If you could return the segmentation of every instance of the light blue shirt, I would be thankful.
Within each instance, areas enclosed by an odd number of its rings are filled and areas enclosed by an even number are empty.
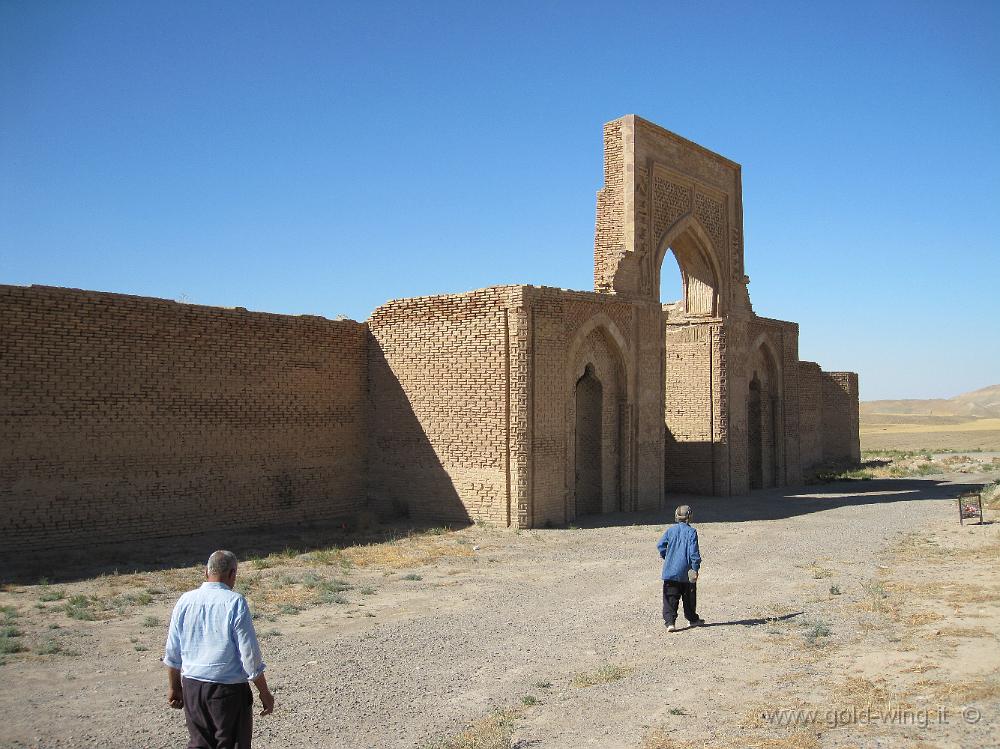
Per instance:
[[[163,662],[168,666],[180,670],[183,677],[212,683],[235,684],[252,680],[259,676],[265,669],[248,606],[244,597],[220,582],[204,582],[200,588],[183,594],[174,608],[169,628]]]

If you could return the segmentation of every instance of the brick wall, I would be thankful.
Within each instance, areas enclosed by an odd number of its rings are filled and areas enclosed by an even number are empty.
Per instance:
[[[532,498],[530,524],[563,523],[576,517],[576,413],[575,386],[586,364],[592,364],[603,388],[602,431],[602,500],[604,510],[658,507],[660,502],[663,426],[659,416],[661,399],[659,370],[662,365],[656,338],[652,342],[651,372],[644,373],[642,351],[635,351],[636,332],[643,329],[639,318],[644,307],[614,296],[541,287],[525,287],[526,318],[529,327],[530,445],[528,497]],[[640,404],[652,399],[656,408],[640,421]],[[643,472],[643,455],[653,466]]]
[[[851,372],[822,372],[823,409],[822,413],[823,455],[824,461],[860,461],[858,374]]]
[[[688,493],[711,494],[722,490],[715,479],[715,453],[717,449],[717,418],[720,414],[718,369],[721,355],[720,325],[716,322],[668,323],[664,327],[665,354],[664,409],[666,432],[664,463],[664,484],[667,493]]]
[[[610,292],[614,289],[615,271],[625,252],[624,221],[624,163],[625,153],[624,132],[625,128],[623,120],[617,120],[604,125],[604,187],[597,193],[597,202],[595,236],[595,264],[594,273],[595,291]]]
[[[463,294],[394,300],[376,309],[368,321],[371,338],[369,353],[370,420],[369,447],[369,494],[373,508],[382,511],[407,510],[412,517],[456,521],[481,520],[504,526],[514,522],[518,503],[511,486],[511,398],[523,408],[523,390],[512,394],[511,388],[517,321],[511,319],[511,309],[519,306],[520,287],[496,287]]]
[[[640,510],[655,510],[664,506],[664,452],[665,448],[664,405],[664,373],[663,314],[659,303],[635,302],[634,307],[634,332],[631,337],[636,350],[635,399],[633,410],[635,452],[634,471],[635,500],[633,507]]]
[[[771,413],[765,415],[765,424],[772,433],[763,435],[765,439],[771,438],[771,446],[765,445],[765,472],[770,472],[770,479],[765,479],[764,486],[794,485],[801,482],[800,432],[799,413],[800,389],[798,360],[798,324],[791,322],[753,315],[748,323],[746,340],[751,344],[747,354],[746,388],[753,369],[757,371],[770,396],[763,404],[764,410],[771,409]]]
[[[102,541],[130,541],[221,528],[328,519],[355,512],[363,504],[366,336],[363,324],[307,316],[295,317],[190,305],[149,298],[57,288],[0,286],[0,526],[5,552],[79,545]]]
[[[566,372],[566,361],[569,334],[566,320],[570,303],[568,296],[554,291],[530,289],[528,293],[529,377],[531,392],[527,417],[530,425],[528,492],[531,499],[531,513],[529,523],[536,526],[551,523],[565,523],[571,518],[569,484],[573,445],[567,444],[570,434],[566,422],[568,376]]]
[[[800,453],[802,470],[807,471],[823,462],[822,408],[823,404],[823,389],[820,366],[814,362],[802,361],[798,363],[800,390],[799,413]]]

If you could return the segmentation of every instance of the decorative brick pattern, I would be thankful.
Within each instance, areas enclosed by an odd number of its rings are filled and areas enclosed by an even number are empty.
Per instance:
[[[530,495],[533,501],[533,525],[568,522],[577,516],[576,487],[576,384],[588,363],[602,386],[602,488],[601,507],[606,511],[619,507],[634,508],[633,443],[631,413],[633,396],[628,393],[629,363],[634,356],[631,345],[633,306],[612,296],[527,286],[525,293],[532,329],[531,365],[533,374],[530,418],[532,435]],[[613,339],[606,320],[621,338],[621,345]]]
[[[369,494],[374,508],[381,510],[405,509],[415,518],[431,517],[462,521],[481,520],[505,526],[513,512],[508,495],[508,446],[510,382],[509,314],[513,287],[499,287],[463,294],[392,301],[377,309],[369,320],[370,453]]]
[[[726,240],[727,236],[724,202],[699,192],[695,195],[695,206],[694,213],[712,240],[717,251],[724,253],[727,246]]]
[[[654,235],[658,241],[673,224],[691,210],[692,194],[691,187],[672,181],[664,175],[654,173],[653,188],[653,197]]]
[[[46,287],[0,287],[0,508],[3,553],[105,542],[122,542],[215,529],[329,519],[352,514],[364,506],[366,410],[366,328],[354,322],[263,314],[131,296]]]
[[[715,453],[719,437],[715,422],[720,414],[717,372],[720,358],[719,322],[691,322],[681,324],[668,323],[665,327],[664,419],[666,426],[665,468],[664,479],[667,493],[690,493],[713,494],[718,491],[715,476]]]
[[[634,197],[634,251],[638,259],[640,276],[639,293],[643,298],[650,298],[659,292],[653,289],[659,277],[655,267],[655,252],[650,234],[650,175],[647,169],[637,166],[635,170]]]

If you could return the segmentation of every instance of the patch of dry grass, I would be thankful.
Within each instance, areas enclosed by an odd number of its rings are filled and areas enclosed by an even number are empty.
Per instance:
[[[822,567],[815,564],[810,567],[809,571],[813,579],[822,579],[831,577],[834,573],[830,570]]]
[[[914,686],[923,693],[928,693],[945,704],[965,704],[997,699],[1000,695],[1000,671],[984,676],[964,679],[960,681],[930,680],[920,680]]]
[[[898,561],[915,561],[924,560],[930,557],[948,556],[949,550],[941,547],[937,541],[926,535],[915,533],[911,533],[898,542],[893,551],[894,558]]]
[[[925,611],[907,615],[903,617],[903,622],[909,626],[920,626],[929,624],[943,619],[943,616],[934,612]]]
[[[980,495],[982,499],[984,506],[993,510],[1000,510],[1000,481],[996,481],[983,488]]]
[[[613,682],[629,676],[636,670],[634,666],[629,666],[610,664],[606,664],[592,672],[585,672],[575,675],[572,681],[574,686],[584,688]]]
[[[236,589],[246,596],[256,614],[270,614],[301,610],[315,605],[348,603],[341,593],[353,587],[335,577],[348,574],[353,567],[371,567],[389,570],[425,566],[450,557],[468,557],[473,555],[468,539],[442,527],[382,541],[316,550],[303,554],[291,548],[263,557],[251,557],[242,561]],[[172,601],[181,593],[198,587],[204,580],[204,569],[200,564],[157,571],[120,574],[114,573],[66,584],[60,587],[59,606],[37,607],[41,612],[64,612],[74,618],[88,620],[109,620],[131,616],[140,608],[165,599]],[[45,599],[51,588],[44,582],[37,585],[9,587],[6,593]]]
[[[860,712],[865,711],[878,712],[885,714],[897,709],[902,710],[911,709],[912,705],[903,699],[900,694],[892,689],[884,679],[871,680],[861,677],[851,677],[844,681],[836,690],[836,703],[841,706],[849,706],[856,709]]]
[[[653,728],[644,738],[641,749],[732,749],[737,746],[741,749],[819,749],[819,735],[814,731],[800,731],[782,736],[765,736],[759,737],[741,736],[738,743],[711,741],[688,741],[672,738],[666,730],[661,728]]]
[[[387,569],[395,569],[428,565],[446,557],[468,557],[473,555],[464,537],[458,537],[447,528],[433,528],[426,531],[409,533],[403,536],[340,547],[338,546],[314,550],[301,554],[296,549],[287,549],[262,558],[252,558],[249,562],[257,571],[280,568],[310,568],[336,566],[346,569],[353,567],[377,567]]]
[[[893,550],[896,561],[917,562],[926,561],[931,558],[938,561],[945,559],[957,562],[982,561],[989,563],[1000,562],[1000,540],[992,531],[992,537],[974,539],[977,541],[966,546],[942,545],[937,539],[913,533],[900,541]],[[985,534],[990,534],[992,529],[984,528]]]
[[[513,729],[519,716],[518,710],[508,709],[491,713],[473,722],[460,733],[452,737],[426,745],[426,749],[511,749]]]
[[[918,664],[908,668],[902,669],[902,673],[907,673],[922,674],[932,670],[935,670],[939,668],[936,664],[924,663],[922,664]]]
[[[976,432],[1000,430],[1000,418],[978,418],[949,425],[943,429],[941,424],[931,424],[921,423],[917,420],[905,421],[906,417],[901,415],[902,422],[893,424],[864,424],[860,430],[862,434],[879,433],[930,434],[942,432]]]
[[[769,717],[779,709],[772,704],[765,704],[761,703],[753,706],[745,710],[737,725],[743,730],[762,730],[771,728],[773,724]],[[799,700],[783,700],[780,710],[795,711],[811,709],[808,704]]]
[[[890,595],[890,591],[896,590],[892,585],[881,581],[872,581],[862,584],[862,589],[866,596],[860,604],[860,609],[895,620],[900,619],[900,605],[898,600]]]
[[[942,637],[967,638],[981,638],[996,639],[996,633],[984,627],[972,627],[950,626],[948,627],[943,627],[935,631],[935,634]]]
[[[818,735],[814,732],[801,731],[787,736],[750,739],[746,741],[745,746],[749,749],[818,749],[820,745]]]
[[[825,483],[833,481],[913,477],[952,473],[982,473],[1000,470],[1000,465],[992,461],[964,455],[952,455],[936,458],[931,451],[875,450],[863,450],[860,463],[834,463],[815,469],[808,478],[808,483]]]
[[[389,569],[411,568],[427,565],[446,557],[470,557],[474,555],[471,549],[448,536],[419,534],[386,542],[348,547],[342,550],[342,555],[357,567],[371,566]]]
[[[680,741],[669,736],[666,730],[661,728],[654,728],[648,732],[644,738],[641,749],[695,749],[695,747],[701,748],[706,746],[703,742],[696,744],[689,741]]]
[[[894,582],[884,584],[884,590],[899,594],[909,599],[917,598],[935,602],[941,601],[951,604],[992,603],[1000,599],[1000,590],[995,586],[989,586],[980,584],[937,581],[922,581],[918,583]]]

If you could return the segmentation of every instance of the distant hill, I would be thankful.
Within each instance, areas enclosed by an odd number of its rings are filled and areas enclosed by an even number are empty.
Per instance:
[[[908,422],[912,423],[943,424],[957,423],[980,418],[1000,418],[1000,383],[947,399],[930,399],[886,400],[864,401],[860,402],[860,412],[862,420],[868,424]]]

